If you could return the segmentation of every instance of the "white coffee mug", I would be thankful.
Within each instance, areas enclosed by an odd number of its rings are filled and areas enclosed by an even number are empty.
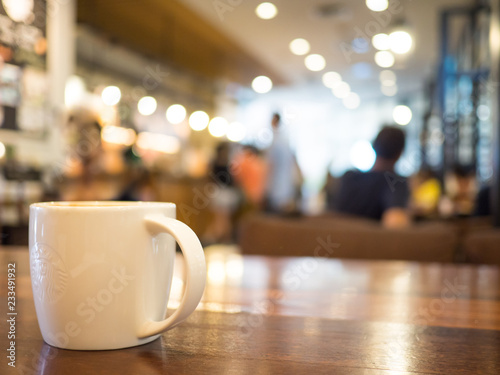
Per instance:
[[[37,317],[43,338],[50,345],[64,349],[91,350],[117,349],[144,344],[155,340],[163,332],[174,327],[189,316],[196,308],[203,294],[206,278],[206,265],[202,247],[195,233],[186,225],[176,219],[175,204],[150,202],[52,202],[31,204],[29,238],[31,278]],[[176,239],[184,255],[186,274],[185,291],[179,307],[169,318],[165,318],[172,279]]]

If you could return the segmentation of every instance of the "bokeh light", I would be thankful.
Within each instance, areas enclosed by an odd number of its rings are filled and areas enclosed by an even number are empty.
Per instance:
[[[308,55],[305,59],[305,65],[309,70],[314,71],[320,71],[324,69],[326,65],[326,61],[324,57],[322,55],[316,54],[310,54],[312,55]]]
[[[369,141],[363,140],[355,143],[350,151],[350,160],[353,166],[364,172],[369,171],[373,166],[375,162],[376,158],[376,154],[371,145]]]
[[[331,71],[323,74],[322,79],[323,84],[327,87],[329,88],[333,88],[336,84],[341,82],[342,78],[340,74],[336,72]]]
[[[407,106],[403,105],[399,105],[394,108],[393,113],[393,118],[396,123],[403,126],[407,125],[411,122],[412,118],[412,113],[411,109]]]
[[[398,91],[398,86],[396,85],[388,86],[382,85],[381,87],[381,91],[385,96],[392,97],[396,95]]]
[[[289,43],[289,47],[291,52],[296,55],[301,56],[306,54],[309,53],[310,49],[310,45],[308,41],[302,38],[298,38]]]
[[[408,53],[411,49],[413,44],[413,40],[411,36],[408,32],[404,31],[397,31],[390,34],[389,37],[390,43],[390,47],[391,51],[397,54],[404,54]]]
[[[178,124],[185,120],[186,115],[186,111],[185,107],[179,104],[173,104],[167,109],[166,113],[166,117],[168,121],[172,124]]]
[[[478,106],[477,110],[477,114],[478,118],[482,121],[486,121],[490,119],[491,112],[490,108],[486,105],[484,104],[482,104]]]
[[[65,106],[69,108],[70,107],[80,104],[84,100],[86,92],[86,87],[85,83],[81,77],[73,75],[67,79],[65,87],[65,94],[64,92],[65,100]]]
[[[375,54],[375,60],[376,64],[383,68],[389,68],[393,66],[395,62],[395,60],[394,56],[391,52],[387,51],[380,51]]]
[[[167,154],[177,154],[180,150],[180,143],[179,139],[173,136],[162,134],[146,132],[142,132],[138,135],[136,144],[140,149],[144,150],[148,150],[155,151]]]
[[[332,91],[335,97],[340,98],[338,99],[343,99],[348,97],[351,91],[349,84],[345,82],[340,82],[333,87]]]
[[[5,156],[6,152],[6,148],[4,144],[1,141],[0,143],[0,159],[1,159]]]
[[[107,143],[120,145],[127,146],[131,146],[135,142],[136,138],[136,134],[134,130],[129,128],[125,128],[121,127],[108,125],[103,127],[101,133],[101,137],[103,141]]]
[[[119,103],[121,98],[121,93],[120,89],[116,86],[109,86],[105,88],[104,88],[101,95],[102,100],[105,105],[111,106],[115,105]]]
[[[366,0],[366,6],[371,10],[377,12],[381,12],[387,10],[389,5],[389,1],[387,0]]]
[[[252,82],[252,87],[255,92],[262,94],[269,92],[272,89],[273,85],[272,81],[269,77],[265,76],[257,76]]]
[[[157,103],[156,99],[150,96],[146,96],[146,97],[141,98],[138,103],[138,109],[139,113],[145,116],[147,116],[151,115],[156,111],[157,107]]]
[[[277,15],[278,11],[277,7],[272,3],[268,2],[264,2],[260,4],[259,4],[256,9],[255,11],[258,17],[262,19],[267,20],[274,18]]]
[[[393,71],[389,70],[384,70],[380,72],[379,77],[380,81],[383,86],[392,86],[396,85],[397,78],[395,73]]]
[[[228,128],[228,124],[227,120],[222,117],[214,117],[210,122],[208,126],[209,133],[214,137],[219,138],[225,136],[227,132]]]
[[[34,0],[2,0],[3,7],[8,15],[13,21],[18,22],[26,22],[30,20],[28,19],[33,18]]]
[[[364,54],[370,51],[370,45],[369,40],[366,39],[362,37],[359,37],[354,39],[351,43],[351,47],[354,52],[358,54]]]
[[[382,33],[378,34],[377,34],[372,37],[372,44],[376,49],[381,51],[388,50],[389,50],[391,46],[390,42],[390,38],[388,34]]]
[[[209,117],[207,113],[203,111],[195,111],[190,115],[189,120],[189,124],[191,128],[195,131],[199,131],[203,130],[208,126],[209,122]]]
[[[245,138],[246,134],[246,129],[244,125],[238,122],[234,122],[229,125],[229,127],[227,131],[227,139],[233,142],[239,142],[243,140]]]

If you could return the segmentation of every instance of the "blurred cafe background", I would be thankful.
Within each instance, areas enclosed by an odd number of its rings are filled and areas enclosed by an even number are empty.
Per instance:
[[[0,224],[2,245],[27,245],[29,204],[52,200],[115,200],[170,201],[177,204],[177,217],[192,227],[205,245],[229,244],[246,254],[285,255],[313,255],[315,239],[329,235],[341,244],[334,256],[347,258],[492,263],[500,264],[500,170],[499,67],[500,38],[498,0],[273,0],[269,3],[256,0],[106,0],[0,0]],[[347,171],[367,172],[373,169],[377,156],[373,140],[385,125],[404,131],[406,146],[393,171],[386,175],[388,187],[403,180],[410,192],[402,208],[409,221],[395,229],[376,219],[338,211],[343,177]]]

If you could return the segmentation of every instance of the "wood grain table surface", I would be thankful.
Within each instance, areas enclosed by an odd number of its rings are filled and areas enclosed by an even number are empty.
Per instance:
[[[44,343],[37,323],[29,273],[28,248],[4,248],[0,250],[0,345],[1,351],[0,374],[284,374],[500,374],[500,271],[498,267],[486,266],[388,261],[355,261],[318,258],[278,258],[240,255],[233,247],[212,247],[206,249],[208,272],[207,288],[197,311],[178,327],[165,333],[156,341],[139,347],[110,351],[75,351],[56,349]],[[7,263],[16,263],[16,368],[8,366],[7,352],[9,347],[7,315]],[[178,307],[183,287],[183,258],[178,254],[169,309]]]

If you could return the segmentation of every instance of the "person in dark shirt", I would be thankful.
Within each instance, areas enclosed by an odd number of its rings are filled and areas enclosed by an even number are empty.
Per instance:
[[[481,188],[478,193],[476,198],[474,216],[488,216],[492,215],[491,204],[491,185],[486,185]]]
[[[205,243],[229,243],[233,241],[233,216],[238,207],[240,197],[239,192],[234,185],[234,180],[231,168],[231,144],[228,142],[222,142],[216,147],[214,159],[211,168],[211,172],[209,176],[209,182],[215,187],[215,191],[210,195],[210,206],[212,217],[202,237]]]
[[[405,133],[398,128],[386,126],[379,133],[373,143],[373,147],[376,153],[376,160],[372,169],[366,173],[356,170],[346,172],[340,181],[340,186],[336,202],[336,210],[343,213],[364,217],[381,221],[384,226],[393,228],[407,226],[411,222],[407,210],[407,206],[409,198],[409,187],[406,179],[395,173],[394,168],[395,164],[403,152],[405,143]]]

